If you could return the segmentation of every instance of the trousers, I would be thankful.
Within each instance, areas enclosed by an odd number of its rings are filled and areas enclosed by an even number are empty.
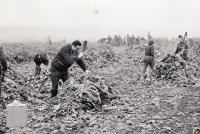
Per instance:
[[[154,61],[152,60],[155,59],[151,56],[145,56],[143,60],[144,66],[143,64],[143,69],[142,73],[145,73],[148,65],[153,69],[154,65]]]
[[[62,72],[52,71],[51,69],[51,79],[52,83],[51,94],[51,98],[56,97],[58,92],[58,88],[59,80],[61,79],[63,83],[69,78],[68,74],[68,70],[64,72],[60,73]]]

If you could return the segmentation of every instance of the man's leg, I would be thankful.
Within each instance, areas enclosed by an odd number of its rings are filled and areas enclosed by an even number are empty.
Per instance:
[[[154,70],[154,63],[153,58],[150,62],[150,64],[149,64],[152,69]]]
[[[35,76],[39,75],[41,71],[41,69],[40,65],[36,65],[35,70]]]
[[[148,64],[144,62],[142,73],[144,80],[147,76],[145,73],[147,69],[147,66]]]
[[[58,92],[58,85],[60,77],[61,76],[59,76],[52,74],[51,75],[52,85],[51,94],[51,98],[56,97]]]
[[[68,77],[68,72],[64,74],[62,74],[61,79],[63,82],[64,83],[67,79],[68,81],[69,75]]]

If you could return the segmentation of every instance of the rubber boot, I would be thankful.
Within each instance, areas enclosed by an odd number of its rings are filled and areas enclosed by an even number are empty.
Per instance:
[[[58,90],[51,90],[51,98],[56,97],[58,93]]]

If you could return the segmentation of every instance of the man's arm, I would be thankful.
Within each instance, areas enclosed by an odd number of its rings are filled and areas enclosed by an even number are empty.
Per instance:
[[[176,55],[178,52],[178,45],[175,52]]]
[[[74,56],[70,55],[70,51],[69,53],[70,49],[69,47],[71,46],[65,46],[61,49],[60,53],[65,59],[68,64],[73,64],[75,60],[76,61],[78,59],[78,55],[76,56]]]
[[[78,59],[77,61],[76,59],[76,63],[81,67],[84,72],[87,70],[86,64],[84,63],[82,59]]]

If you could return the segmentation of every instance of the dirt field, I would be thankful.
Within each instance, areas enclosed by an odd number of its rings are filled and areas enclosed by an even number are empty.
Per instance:
[[[52,105],[48,103],[50,93],[49,93],[51,86],[50,81],[46,81],[46,84],[41,86],[35,87],[35,83],[40,84],[41,79],[25,85],[21,85],[14,80],[17,84],[17,88],[7,83],[4,84],[2,93],[4,98],[8,98],[12,94],[16,99],[16,94],[25,90],[27,94],[28,99],[22,102],[27,104],[28,108],[28,112],[27,127],[23,128],[10,129],[5,127],[6,123],[6,109],[0,110],[0,133],[23,134],[67,134],[65,133],[73,134],[81,133],[90,134],[96,133],[119,134],[196,134],[200,134],[200,87],[189,85],[187,87],[183,87],[175,85],[172,86],[166,85],[165,81],[152,81],[150,85],[149,82],[140,83],[136,79],[141,71],[143,63],[138,62],[142,59],[144,52],[144,48],[138,46],[134,47],[123,46],[119,47],[111,47],[111,48],[120,62],[107,62],[105,66],[98,68],[94,68],[98,63],[88,67],[91,71],[89,75],[101,78],[111,85],[114,92],[117,98],[112,100],[110,104],[103,105],[101,111],[92,110],[88,110],[85,112],[82,110],[74,110],[73,114],[69,114],[65,111],[63,116],[57,116],[57,113],[61,113],[59,106],[61,105]],[[29,61],[28,61],[17,64],[10,65],[16,72],[22,75],[26,78],[34,73],[34,63]],[[157,57],[157,59],[164,57],[168,53],[175,51],[176,43],[178,42],[172,42],[170,48],[169,45],[155,44],[156,51],[161,53],[160,57]],[[59,89],[59,93],[58,97],[62,98],[62,92],[66,91],[68,85],[64,85]],[[5,99],[6,104],[10,103],[14,99]],[[44,94],[38,92],[46,88],[46,93]],[[57,49],[52,49],[54,52],[50,58],[58,51],[58,47]],[[76,71],[72,70],[70,73],[72,78]],[[49,67],[42,66],[43,72]],[[5,48],[6,54],[9,51]],[[70,107],[69,103],[66,107]],[[44,97],[39,98],[41,95]],[[90,47],[95,47],[91,45]]]

